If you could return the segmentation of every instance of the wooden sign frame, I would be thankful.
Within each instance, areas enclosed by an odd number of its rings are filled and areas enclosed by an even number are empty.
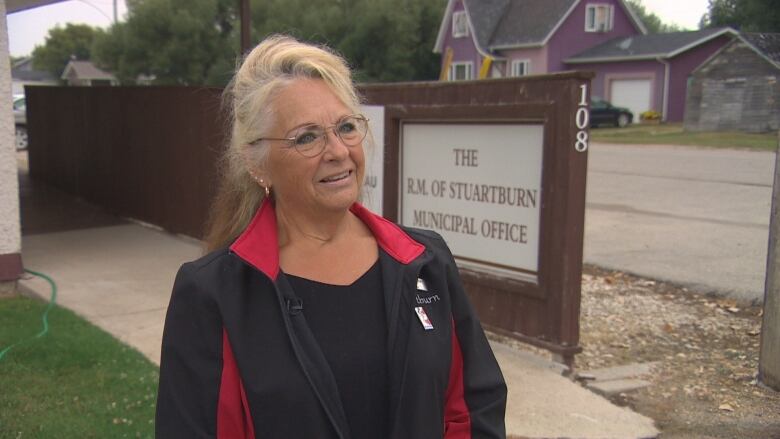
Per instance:
[[[543,125],[543,157],[537,282],[528,282],[472,268],[460,268],[465,287],[486,329],[551,351],[559,361],[572,367],[574,355],[582,350],[579,344],[579,328],[587,155],[587,107],[580,104],[587,101],[590,75],[585,73],[555,75],[555,80],[539,89],[548,99],[530,99],[516,103],[444,104],[385,104],[385,138],[383,215],[394,221],[400,221],[399,214],[401,198],[401,145],[403,125],[410,123],[527,123]],[[486,88],[488,84],[462,83],[448,83],[450,87],[459,86]],[[495,86],[506,87],[508,81],[495,81]],[[559,96],[550,96],[549,90],[555,90]],[[371,100],[371,104],[382,104],[381,100]],[[387,92],[386,88],[377,87],[379,92]],[[560,87],[561,78],[566,86]],[[536,81],[545,79],[537,76]],[[438,83],[435,87],[445,87]]]

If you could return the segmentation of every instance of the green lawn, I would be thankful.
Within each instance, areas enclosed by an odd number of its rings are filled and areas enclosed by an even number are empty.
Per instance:
[[[158,368],[139,353],[116,340],[112,336],[65,309],[54,306],[48,315],[49,333],[40,338],[30,340],[7,352],[0,362],[0,438],[118,438],[153,437],[153,425]],[[41,315],[47,304],[23,297],[0,300],[0,350],[21,340],[28,339],[42,330]]]
[[[681,124],[662,124],[658,125],[644,124],[633,124],[625,128],[599,128],[591,129],[591,142],[633,144],[660,144],[741,148],[776,151],[778,144],[778,132],[763,134],[754,134],[738,132],[705,132],[697,133],[684,131]]]

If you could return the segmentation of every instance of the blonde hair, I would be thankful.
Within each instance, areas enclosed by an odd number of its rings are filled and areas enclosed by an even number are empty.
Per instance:
[[[229,143],[221,162],[221,183],[211,207],[206,238],[206,246],[209,251],[227,246],[246,228],[266,195],[264,191],[252,177],[252,170],[264,168],[269,146],[263,141],[248,147],[249,143],[266,134],[275,122],[274,117],[273,98],[286,86],[296,79],[322,79],[335,95],[354,113],[359,113],[360,101],[353,84],[350,70],[345,60],[327,47],[302,43],[291,37],[282,35],[272,35],[265,39],[246,55],[223,95],[223,106],[226,110],[231,127]]]

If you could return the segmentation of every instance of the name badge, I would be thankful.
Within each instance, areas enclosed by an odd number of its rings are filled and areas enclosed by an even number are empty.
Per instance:
[[[425,330],[433,330],[434,328],[428,316],[423,307],[415,307],[414,309],[417,316],[422,325]]]

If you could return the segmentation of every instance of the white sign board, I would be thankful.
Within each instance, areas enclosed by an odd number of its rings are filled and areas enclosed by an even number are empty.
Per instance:
[[[460,264],[488,271],[497,271],[536,281],[540,232],[541,188],[543,148],[543,125],[483,123],[476,124],[426,123],[407,123],[402,125],[401,142],[401,223],[408,226],[435,230],[444,237]]]
[[[365,175],[362,203],[368,209],[380,215],[383,214],[382,208],[384,167],[384,106],[373,106],[365,105],[361,107],[362,114],[369,119],[369,131],[368,138],[364,141],[366,177]]]

